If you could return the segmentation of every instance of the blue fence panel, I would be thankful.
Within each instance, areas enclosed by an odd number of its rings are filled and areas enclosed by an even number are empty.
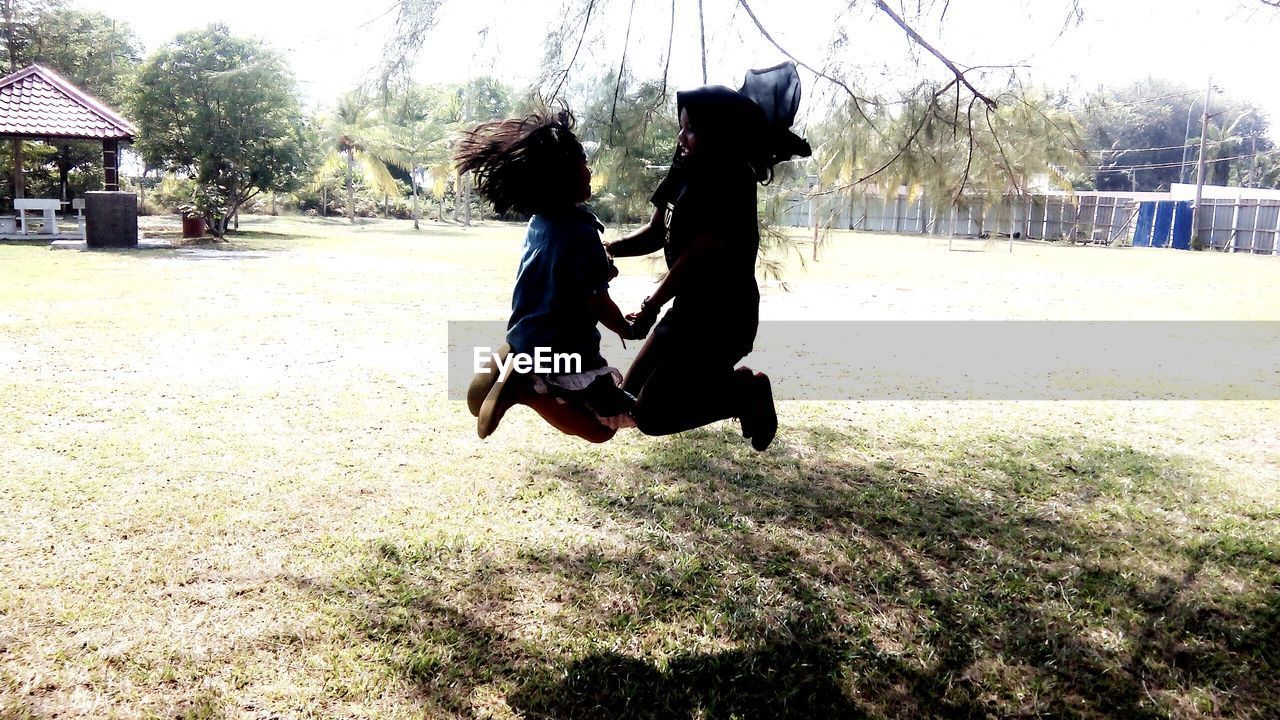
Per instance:
[[[1171,247],[1176,249],[1189,250],[1191,245],[1192,202],[1186,200],[1174,203]]]
[[[1142,202],[1139,206],[1132,246],[1139,247],[1150,247],[1156,207],[1156,202]]]
[[[1151,247],[1168,247],[1173,221],[1173,202],[1167,201],[1157,201],[1151,243]]]

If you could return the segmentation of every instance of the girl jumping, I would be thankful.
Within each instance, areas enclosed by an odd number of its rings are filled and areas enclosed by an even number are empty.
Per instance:
[[[539,351],[580,357],[580,372],[561,374],[512,374],[504,379],[492,361],[487,372],[477,373],[468,391],[468,409],[478,417],[477,432],[482,439],[492,433],[507,410],[517,403],[529,406],[560,431],[595,442],[608,441],[620,427],[634,426],[629,413],[634,400],[619,387],[622,375],[601,357],[598,322],[624,339],[633,338],[632,326],[609,296],[609,282],[616,273],[601,241],[603,226],[593,214],[580,205],[591,197],[591,174],[583,147],[572,131],[572,116],[563,112],[555,121],[538,115],[481,124],[465,134],[453,158],[460,172],[473,172],[477,190],[500,214],[510,210],[531,215],[521,254],[505,343],[496,354],[500,364],[512,353],[530,357]]]

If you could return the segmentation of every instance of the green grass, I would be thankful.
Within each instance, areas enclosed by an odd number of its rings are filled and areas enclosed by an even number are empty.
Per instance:
[[[779,441],[768,453],[754,454],[729,423],[658,440],[626,432],[604,447],[561,438],[520,408],[483,444],[462,404],[445,400],[445,322],[505,316],[521,229],[514,226],[408,228],[408,223],[254,219],[232,244],[197,249],[78,253],[0,244],[0,669],[0,718],[448,717],[543,718],[1011,717],[1264,718],[1280,715],[1280,442],[1280,403],[783,403]],[[1020,245],[1014,253],[950,253],[921,239],[837,235],[818,264],[788,266],[789,293],[765,289],[766,318],[1278,319],[1280,266],[1269,258]],[[628,308],[645,295],[652,264],[626,261],[618,299]]]

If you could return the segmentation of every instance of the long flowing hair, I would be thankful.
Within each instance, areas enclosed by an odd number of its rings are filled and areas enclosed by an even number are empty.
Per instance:
[[[580,199],[581,179],[579,165],[585,157],[583,146],[573,132],[573,115],[564,110],[554,119],[537,113],[525,117],[483,123],[464,133],[453,156],[457,170],[474,173],[476,190],[493,204],[496,212],[503,214],[510,210],[529,215],[574,206]]]

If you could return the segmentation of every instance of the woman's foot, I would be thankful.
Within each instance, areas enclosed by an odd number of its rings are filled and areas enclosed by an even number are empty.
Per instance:
[[[747,406],[740,412],[739,417],[743,437],[747,439],[751,438],[754,432],[754,415],[750,410],[754,397],[755,383],[754,372],[748,367],[742,366],[735,369],[734,374],[740,396],[746,398]]]
[[[763,372],[750,375],[750,371],[740,367],[737,372],[747,371],[749,377],[745,379],[748,401],[740,420],[744,437],[750,439],[753,448],[758,451],[765,451],[776,437],[777,425],[777,417],[769,379]]]
[[[765,451],[775,438],[777,430],[777,417],[769,378],[762,372],[755,375],[757,397],[754,404],[757,414],[753,424],[754,428],[750,439],[753,448],[758,451]]]
[[[467,392],[467,405],[470,413],[475,417],[479,417],[482,405],[499,377],[499,370],[493,359],[497,357],[499,362],[504,362],[511,351],[511,346],[504,342],[486,363],[486,370],[476,374],[471,382]]]

